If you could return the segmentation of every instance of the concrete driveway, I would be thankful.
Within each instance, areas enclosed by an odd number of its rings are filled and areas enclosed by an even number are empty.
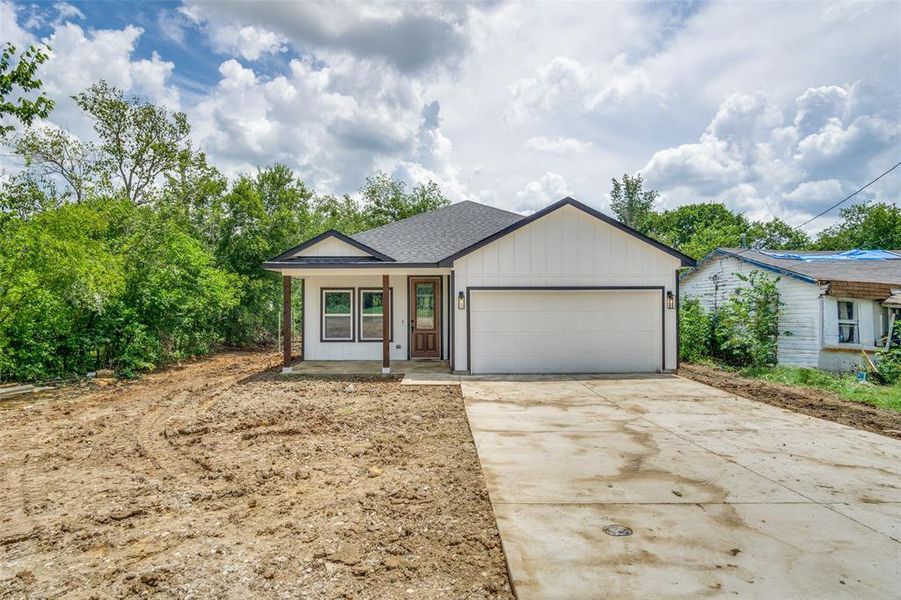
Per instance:
[[[462,385],[468,417],[487,482],[515,590],[520,599],[651,598],[722,596],[761,598],[897,598],[901,587],[901,442],[741,398],[683,378],[663,376],[610,376],[463,378]],[[632,528],[632,536],[614,538],[603,531],[611,523]]]

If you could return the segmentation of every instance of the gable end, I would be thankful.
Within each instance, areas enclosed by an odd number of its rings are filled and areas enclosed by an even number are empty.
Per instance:
[[[559,201],[481,240],[458,252],[439,261],[439,266],[452,266],[454,261],[535,221],[565,206],[571,206],[652,246],[679,259],[683,266],[694,266],[696,262],[692,258],[623,224],[616,220],[570,197],[565,197]]]

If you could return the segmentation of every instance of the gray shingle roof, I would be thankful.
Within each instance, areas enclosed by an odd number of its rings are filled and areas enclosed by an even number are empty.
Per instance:
[[[817,281],[851,281],[901,285],[901,250],[890,251],[899,255],[897,259],[875,260],[833,260],[823,259],[808,261],[773,257],[766,253],[783,253],[787,251],[762,250],[764,251],[736,248],[719,248],[716,252],[729,255],[796,273]],[[796,254],[821,256],[837,254],[836,251],[797,251]]]
[[[350,237],[400,262],[421,263],[434,263],[463,249],[503,229],[524,218],[522,215],[470,201],[462,201],[434,211],[417,215],[376,228],[355,234]]]

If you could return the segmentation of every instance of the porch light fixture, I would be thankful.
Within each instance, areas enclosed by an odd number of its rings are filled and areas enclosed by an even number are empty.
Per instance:
[[[457,299],[457,303],[458,309],[463,310],[465,309],[465,296],[463,291],[459,291]]]
[[[668,309],[674,309],[675,307],[675,297],[672,291],[667,291],[666,296],[666,305]]]

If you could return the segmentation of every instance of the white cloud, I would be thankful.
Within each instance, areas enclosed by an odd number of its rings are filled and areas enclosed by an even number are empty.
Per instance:
[[[256,60],[265,54],[277,54],[286,50],[286,37],[256,26],[245,26],[241,27],[229,24],[213,27],[210,34],[214,48],[221,53],[241,56],[247,60]]]
[[[648,185],[665,190],[664,199],[671,205],[691,201],[709,200],[722,201],[735,208],[751,210],[770,216],[808,216],[818,212],[888,166],[894,158],[889,150],[898,147],[901,131],[897,118],[898,107],[891,102],[882,104],[870,96],[883,88],[863,81],[849,86],[827,86],[807,89],[798,96],[792,106],[779,106],[764,93],[732,95],[723,102],[698,142],[661,150],[655,153],[642,170]],[[876,197],[896,202],[898,183],[861,195],[861,200]],[[852,106],[865,107],[875,114],[859,114]]]
[[[86,17],[81,10],[71,4],[64,2],[59,2],[54,4],[54,8],[57,10],[59,20],[65,20],[74,18],[83,19]]]
[[[375,3],[371,4],[328,2],[263,3],[245,0],[236,0],[224,3],[190,2],[186,5],[194,16],[208,21],[214,40],[218,30],[231,24],[239,28],[253,26],[277,35],[301,48],[316,48],[319,54],[336,53],[349,54],[362,59],[383,61],[403,72],[417,73],[438,65],[450,65],[464,53],[469,44],[466,24],[473,9],[465,3]]]
[[[290,72],[276,77],[266,77],[232,59],[220,65],[221,79],[215,89],[188,111],[197,135],[209,152],[218,158],[223,168],[231,172],[277,161],[289,164],[320,189],[340,193],[355,189],[376,166],[385,166],[380,160],[422,162],[425,168],[435,168],[449,150],[449,143],[437,127],[437,115],[422,110],[425,103],[420,87],[380,65],[348,59],[323,66],[310,59],[296,59],[290,62]]]
[[[505,113],[507,121],[515,125],[541,118],[545,114],[558,111],[577,112],[612,112],[628,105],[649,99],[662,104],[665,95],[654,87],[646,73],[639,67],[629,64],[622,53],[603,66],[588,66],[571,57],[557,56],[546,65],[538,69],[535,76],[520,79],[510,89],[512,99]]]
[[[530,182],[521,190],[516,193],[516,199],[512,209],[525,214],[530,214],[568,195],[568,186],[566,180],[561,175],[551,172],[546,172],[540,179]]]
[[[21,47],[33,41],[33,36],[23,27],[19,25],[20,8],[11,2],[0,2],[0,37],[4,42],[8,42],[14,45],[21,50]],[[27,18],[25,15],[20,16]]]
[[[579,154],[588,150],[591,146],[590,142],[585,141],[573,138],[559,137],[551,138],[544,136],[535,136],[526,141],[525,147],[530,150],[555,154],[564,155]]]

